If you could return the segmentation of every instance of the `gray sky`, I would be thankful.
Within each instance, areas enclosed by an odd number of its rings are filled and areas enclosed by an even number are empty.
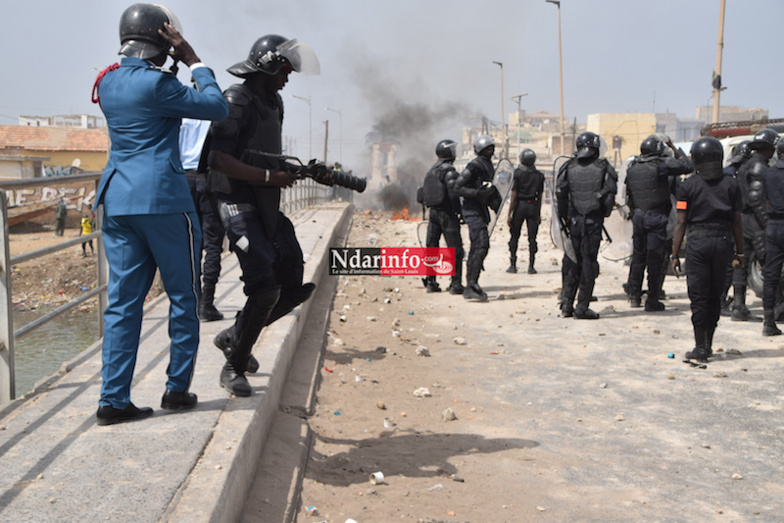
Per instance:
[[[318,55],[323,73],[318,77],[293,74],[283,93],[286,109],[284,133],[297,142],[294,152],[304,159],[308,156],[308,105],[287,95],[312,97],[313,156],[323,156],[324,120],[330,119],[330,161],[338,160],[340,129],[339,114],[323,110],[325,106],[342,111],[342,155],[345,164],[361,171],[365,153],[364,136],[395,107],[406,108],[416,131],[412,135],[430,152],[438,139],[458,136],[459,123],[476,123],[481,116],[501,120],[501,71],[492,61],[504,63],[504,107],[507,114],[517,107],[510,97],[527,92],[521,103],[527,112],[559,112],[557,7],[542,0],[447,0],[343,0],[339,1],[267,0],[170,0],[165,2],[181,20],[185,36],[205,63],[215,70],[222,89],[238,81],[224,70],[245,57],[257,37],[273,32],[309,43]],[[561,0],[566,117],[583,123],[589,113],[670,111],[688,119],[694,117],[695,106],[710,104],[712,71],[715,67],[720,0]],[[119,16],[132,2],[112,0],[4,0],[0,36],[3,52],[0,58],[0,124],[15,124],[19,114],[34,115],[82,113],[101,114],[89,100],[96,72],[117,61]],[[727,0],[723,65],[723,104],[769,108],[771,117],[784,117],[780,36],[784,10],[783,0]],[[181,69],[180,80],[187,83],[190,74]]]

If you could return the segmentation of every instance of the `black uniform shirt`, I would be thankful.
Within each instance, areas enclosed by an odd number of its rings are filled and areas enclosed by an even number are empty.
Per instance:
[[[767,212],[772,218],[779,219],[784,218],[784,160],[778,159],[772,167],[769,167],[764,176],[767,197],[768,203]]]
[[[678,189],[677,198],[677,211],[687,213],[687,223],[691,224],[702,223],[719,223],[732,224],[734,212],[739,212],[743,207],[742,195],[736,179],[730,176],[723,176],[717,180],[706,181],[701,175],[695,174],[684,181]]]
[[[518,200],[532,200],[536,198],[541,198],[544,186],[544,175],[534,167],[528,166],[519,166],[514,172],[513,190],[517,191],[517,196]]]

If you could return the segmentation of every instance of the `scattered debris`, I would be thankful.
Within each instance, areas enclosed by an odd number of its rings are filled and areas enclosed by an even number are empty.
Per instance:
[[[431,356],[430,352],[428,348],[424,346],[419,346],[416,350],[416,355],[419,356],[425,357],[429,357]]]
[[[457,419],[457,417],[453,409],[452,408],[448,408],[442,412],[442,418],[446,421],[453,421]]]
[[[454,345],[467,345],[467,342],[465,338],[461,337],[457,337],[453,338]]]
[[[425,397],[431,397],[431,394],[427,387],[421,387],[417,389],[413,392],[414,396],[422,398]]]

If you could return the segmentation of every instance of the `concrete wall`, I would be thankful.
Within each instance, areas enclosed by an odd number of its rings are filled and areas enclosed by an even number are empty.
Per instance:
[[[623,141],[619,155],[621,159],[639,154],[641,142],[648,136],[656,132],[656,115],[652,113],[603,113],[588,115],[586,130],[599,134],[607,144],[608,148],[606,155],[611,161],[614,155],[613,146],[613,137],[620,136]]]

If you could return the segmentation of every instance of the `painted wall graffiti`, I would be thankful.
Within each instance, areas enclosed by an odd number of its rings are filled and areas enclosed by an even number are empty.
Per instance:
[[[84,210],[91,208],[95,197],[95,189],[89,189],[84,186],[63,186],[51,185],[53,186],[32,187],[16,189],[6,189],[6,194],[9,207],[21,206],[49,202],[55,203],[59,198],[63,198],[69,210],[75,210],[80,213]],[[89,185],[94,185],[91,181]]]

